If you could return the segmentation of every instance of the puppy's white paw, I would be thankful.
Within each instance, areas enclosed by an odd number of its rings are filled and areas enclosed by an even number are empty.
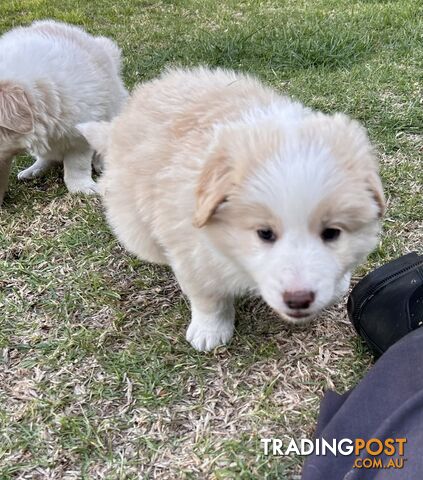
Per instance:
[[[95,194],[98,192],[98,188],[96,183],[93,180],[89,179],[91,180],[87,180],[76,182],[67,182],[66,185],[70,193],[81,193],[91,195]]]
[[[45,168],[33,168],[33,166],[30,167],[18,173],[17,178],[22,181],[25,180],[29,180],[40,176],[45,172]]]
[[[187,330],[186,337],[187,341],[198,351],[209,351],[220,345],[224,345],[229,342],[233,335],[234,327],[233,322],[219,322],[217,321],[215,325],[205,326],[197,323],[191,322]]]

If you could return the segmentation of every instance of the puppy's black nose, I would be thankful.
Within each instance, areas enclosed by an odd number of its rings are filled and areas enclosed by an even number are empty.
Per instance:
[[[291,309],[297,310],[302,309],[307,309],[311,305],[315,298],[315,293],[312,291],[308,291],[303,290],[299,291],[285,291],[283,294],[283,299],[286,305]]]

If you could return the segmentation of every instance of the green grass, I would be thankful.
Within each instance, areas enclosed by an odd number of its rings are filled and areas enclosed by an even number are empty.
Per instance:
[[[51,172],[48,177],[24,185],[13,180],[0,219],[0,429],[0,479],[25,478],[135,479],[139,478],[290,479],[301,471],[301,457],[264,458],[260,444],[260,437],[299,438],[312,435],[323,389],[348,390],[362,377],[372,360],[349,326],[342,303],[324,315],[322,321],[306,329],[288,329],[256,300],[239,301],[237,333],[232,344],[206,355],[195,352],[183,339],[189,316],[187,303],[168,269],[142,263],[125,253],[107,229],[98,199],[70,196],[63,185],[60,172]],[[423,18],[421,5],[414,1],[281,0],[216,2],[209,0],[164,1],[104,0],[94,2],[67,0],[13,0],[0,3],[0,32],[45,17],[76,23],[93,33],[112,36],[124,50],[124,78],[129,87],[155,76],[168,64],[222,66],[252,72],[281,91],[325,112],[343,111],[364,122],[379,152],[388,207],[381,243],[358,275],[410,250],[421,249],[423,216],[421,147],[423,118],[421,82]],[[31,160],[22,156],[14,166],[13,176]]]

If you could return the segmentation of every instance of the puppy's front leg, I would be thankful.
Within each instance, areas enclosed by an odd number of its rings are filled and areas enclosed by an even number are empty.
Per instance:
[[[13,158],[9,158],[7,159],[0,159],[0,206],[1,206],[4,196],[7,190],[9,178],[10,171]]]
[[[97,185],[93,180],[91,175],[92,171],[92,162],[93,150],[89,149],[81,151],[76,150],[67,153],[64,158],[64,181],[70,193],[78,193],[93,194],[97,192]]]
[[[32,179],[38,177],[42,175],[52,168],[55,162],[46,158],[41,157],[37,157],[36,161],[31,166],[24,170],[18,173],[18,180],[27,180]]]
[[[234,329],[234,324],[235,312],[232,298],[226,298],[210,297],[195,295],[196,296],[189,295],[192,313],[192,319],[187,331],[186,338],[194,348],[200,351],[209,351],[219,345],[227,344],[232,337]]]

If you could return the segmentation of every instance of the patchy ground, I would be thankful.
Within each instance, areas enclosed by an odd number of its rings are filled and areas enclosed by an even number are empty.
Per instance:
[[[371,358],[347,321],[344,302],[324,314],[316,324],[304,329],[289,329],[256,299],[239,301],[237,331],[232,345],[209,354],[196,353],[183,339],[190,311],[169,269],[141,263],[124,252],[106,227],[98,198],[70,197],[62,183],[60,171],[26,185],[13,180],[0,218],[0,479],[247,479],[291,479],[300,472],[301,457],[269,458],[263,457],[260,437],[297,438],[312,435],[322,392],[329,387],[342,392],[357,383],[371,363]],[[413,249],[422,250],[422,132],[423,118],[421,81],[423,15],[415,1],[385,2],[319,0],[253,1],[123,1],[16,0],[0,4],[0,31],[41,18],[55,18],[83,25],[91,32],[113,36],[122,47],[125,57],[125,79],[129,87],[157,74],[166,64],[227,66],[253,72],[277,88],[323,111],[345,111],[366,124],[379,151],[388,204],[381,243],[366,265],[358,269],[357,279],[374,267]],[[19,158],[13,175],[31,160]]]

